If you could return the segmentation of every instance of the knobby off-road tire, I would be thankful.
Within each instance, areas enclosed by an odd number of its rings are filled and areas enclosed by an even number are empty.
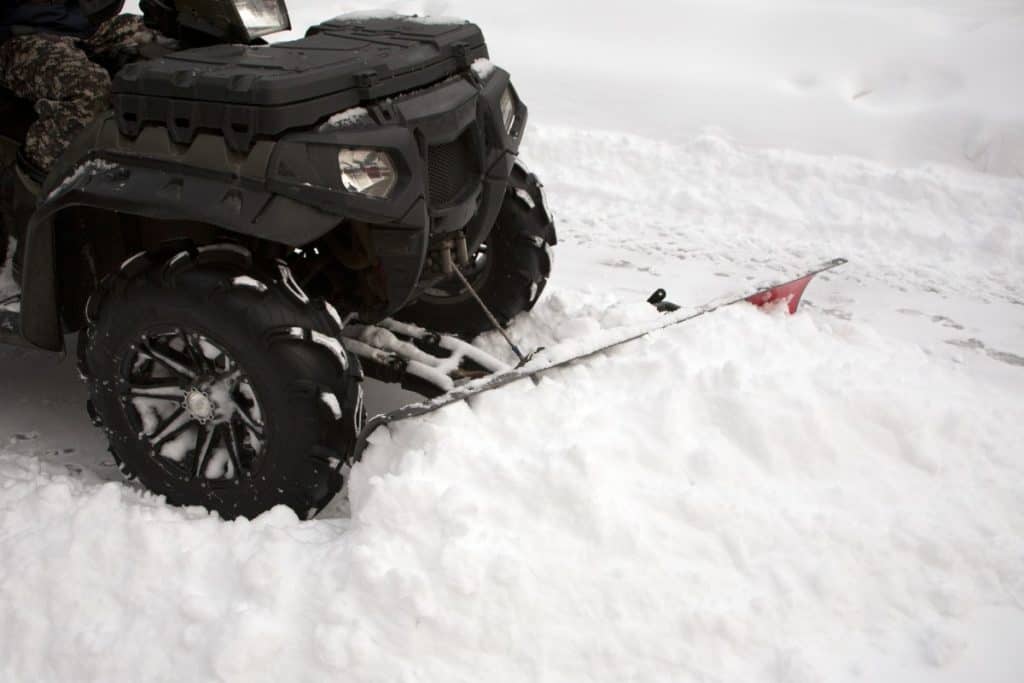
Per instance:
[[[0,208],[0,274],[13,265],[8,263],[8,251],[11,239],[11,234],[7,224],[7,219],[4,211]]]
[[[0,273],[10,266],[7,262],[14,228],[12,209],[14,185],[13,157],[7,160],[4,149],[0,149]],[[0,147],[6,142],[0,138]]]
[[[543,292],[552,269],[551,249],[557,242],[554,224],[548,213],[539,181],[520,166],[516,166],[496,223],[465,276],[502,326],[507,326],[517,314],[531,310]],[[471,295],[456,278],[436,286],[397,314],[398,318],[435,331],[455,334],[470,339],[492,328],[492,324]]]
[[[256,516],[277,504],[289,505],[302,519],[314,516],[339,492],[364,417],[360,368],[357,357],[347,355],[337,340],[342,324],[328,304],[309,300],[279,263],[270,268],[255,268],[247,251],[231,244],[185,250],[164,261],[142,254],[128,261],[117,276],[110,276],[88,304],[88,327],[80,334],[79,353],[81,370],[88,383],[92,420],[107,433],[112,454],[123,473],[176,505],[201,505],[228,519]]]

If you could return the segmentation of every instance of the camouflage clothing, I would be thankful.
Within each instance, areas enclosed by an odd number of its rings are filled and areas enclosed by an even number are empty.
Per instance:
[[[24,149],[27,159],[47,171],[77,134],[99,113],[108,108],[111,82],[108,72],[99,62],[109,66],[120,65],[128,56],[137,55],[140,47],[160,37],[144,25],[140,16],[120,15],[100,25],[90,37],[85,39],[44,33],[16,36],[0,45],[0,85],[22,98],[33,101],[38,118],[28,131]]]

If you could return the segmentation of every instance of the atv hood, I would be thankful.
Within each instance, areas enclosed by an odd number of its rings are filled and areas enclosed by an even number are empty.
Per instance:
[[[113,85],[114,103],[122,133],[134,138],[147,122],[167,126],[176,142],[188,144],[200,128],[222,130],[231,147],[246,152],[256,137],[276,136],[288,130],[312,126],[338,111],[428,86],[469,68],[474,60],[488,56],[482,31],[472,23],[443,23],[411,17],[370,17],[348,14],[311,28],[303,39],[262,46],[223,45],[184,51],[157,60],[129,65],[118,74]]]

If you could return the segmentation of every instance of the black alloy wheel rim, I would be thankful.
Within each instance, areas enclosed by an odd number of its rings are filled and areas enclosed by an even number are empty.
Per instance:
[[[258,468],[266,448],[267,430],[263,410],[249,376],[223,346],[198,331],[177,329],[142,334],[126,355],[121,372],[121,400],[128,420],[140,440],[146,444],[149,456],[165,472],[180,481],[197,482],[204,486],[233,485],[251,476]]]

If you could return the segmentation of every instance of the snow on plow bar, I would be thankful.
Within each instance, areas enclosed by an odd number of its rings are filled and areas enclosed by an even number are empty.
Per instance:
[[[373,325],[351,324],[345,328],[342,342],[349,352],[359,357],[368,376],[387,381],[400,382],[404,387],[427,396],[438,396],[455,388],[458,383],[490,376],[510,370],[510,366],[482,350],[457,337],[435,333],[411,324],[388,319]]]
[[[352,460],[357,463],[375,431],[383,426],[431,413],[453,404],[524,379],[535,379],[546,371],[569,366],[664,329],[685,323],[725,307],[745,302],[761,307],[784,304],[790,314],[795,313],[806,289],[815,276],[846,264],[847,259],[837,258],[819,265],[794,280],[766,285],[747,295],[720,300],[688,311],[666,300],[666,292],[659,289],[647,300],[666,316],[647,325],[608,330],[591,338],[588,345],[535,350],[520,366],[513,368],[461,340],[395,321],[383,321],[375,327],[353,326],[352,335],[342,340],[346,348],[366,362],[382,364],[428,383],[440,391],[426,389],[423,393],[434,398],[372,417],[360,432]],[[431,352],[440,350],[449,355],[431,358]]]

